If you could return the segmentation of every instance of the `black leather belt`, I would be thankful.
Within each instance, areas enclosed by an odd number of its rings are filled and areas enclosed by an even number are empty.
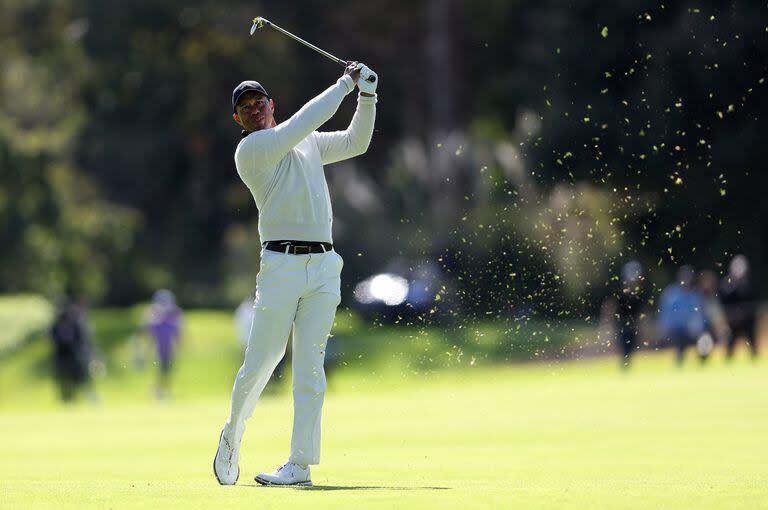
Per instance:
[[[317,242],[312,242],[289,240],[282,240],[278,241],[269,241],[262,244],[263,248],[272,251],[296,255],[320,253],[324,253],[333,250],[333,245],[329,243]]]

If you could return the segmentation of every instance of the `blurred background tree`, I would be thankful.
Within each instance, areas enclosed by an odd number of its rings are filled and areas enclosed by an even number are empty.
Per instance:
[[[76,156],[81,134],[89,122],[89,115],[83,99],[85,89],[92,78],[93,66],[81,43],[88,22],[74,17],[75,7],[64,2],[12,2],[5,3],[3,19],[0,23],[0,66],[3,70],[0,80],[0,167],[0,225],[0,289],[7,292],[31,291],[57,297],[66,292],[98,299],[109,294],[113,281],[112,273],[123,256],[135,248],[133,239],[141,217],[132,207],[109,202],[104,199],[102,190],[77,167]]]
[[[653,280],[664,282],[682,262],[719,269],[734,253],[744,252],[755,262],[756,282],[764,282],[767,204],[760,195],[765,184],[766,39],[765,4],[755,0],[682,2],[670,4],[532,1],[452,0],[317,3],[307,2],[60,0],[56,2],[6,0],[1,27],[0,161],[1,291],[31,290],[54,295],[70,286],[106,304],[128,304],[144,298],[159,286],[175,288],[184,304],[212,306],[235,303],[251,292],[258,264],[257,213],[249,193],[236,176],[232,157],[240,133],[230,117],[230,90],[244,78],[260,79],[276,100],[278,119],[286,118],[340,75],[340,69],[290,40],[268,30],[247,37],[251,18],[260,14],[339,56],[365,60],[382,78],[376,134],[366,156],[327,168],[335,209],[335,240],[345,258],[345,292],[372,271],[385,268],[393,258],[436,261],[456,280],[456,291],[469,312],[499,315],[526,308],[554,316],[593,312],[624,261],[633,256],[654,269]],[[326,129],[344,128],[355,102],[348,99]]]

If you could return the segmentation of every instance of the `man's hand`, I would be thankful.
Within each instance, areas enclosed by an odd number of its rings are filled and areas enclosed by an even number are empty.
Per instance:
[[[344,71],[343,75],[349,75],[353,79],[354,83],[358,83],[360,75],[361,69],[361,64],[355,61],[347,61],[347,66]]]
[[[359,68],[359,80],[356,82],[362,96],[374,96],[378,81],[378,77],[376,73],[368,67],[363,64],[358,64]],[[374,81],[369,81],[369,77],[373,77]]]

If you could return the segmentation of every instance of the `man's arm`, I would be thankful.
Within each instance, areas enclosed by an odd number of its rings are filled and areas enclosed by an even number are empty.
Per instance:
[[[316,132],[314,136],[318,146],[323,164],[328,164],[351,158],[366,152],[372,137],[375,119],[377,96],[365,96],[361,94],[358,98],[357,108],[347,130],[334,132]]]
[[[303,139],[318,128],[333,116],[345,96],[354,89],[354,79],[349,74],[345,74],[332,86],[311,100],[290,118],[273,128],[255,132],[247,136],[239,146],[236,155],[239,171],[252,171],[275,164]]]
[[[350,158],[362,154],[367,150],[372,136],[375,118],[377,97],[375,92],[379,81],[376,73],[364,64],[358,64],[359,74],[357,85],[360,91],[358,98],[358,106],[350,124],[346,131],[327,133],[315,133],[315,139],[318,146],[323,164],[327,164]]]

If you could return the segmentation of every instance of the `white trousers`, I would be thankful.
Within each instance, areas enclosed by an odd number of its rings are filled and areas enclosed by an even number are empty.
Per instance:
[[[225,436],[235,445],[239,447],[245,428],[245,420],[250,417],[263,390],[277,365],[285,353],[290,333],[293,328],[292,358],[294,415],[290,461],[300,464],[318,464],[320,455],[321,413],[326,385],[324,362],[326,344],[340,299],[340,275],[344,260],[334,251],[317,254],[295,255],[263,250],[254,305],[254,316],[244,361],[237,374],[232,394],[231,413],[224,429]]]

